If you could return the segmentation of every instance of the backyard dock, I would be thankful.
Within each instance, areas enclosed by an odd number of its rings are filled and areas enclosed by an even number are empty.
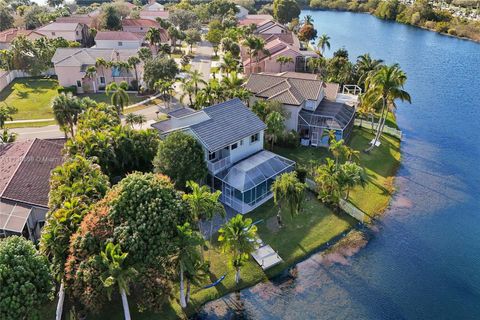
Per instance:
[[[280,256],[279,256],[277,252],[272,249],[269,245],[260,246],[257,250],[252,253],[252,256],[255,260],[262,268],[264,270],[266,270],[284,261],[283,260]]]

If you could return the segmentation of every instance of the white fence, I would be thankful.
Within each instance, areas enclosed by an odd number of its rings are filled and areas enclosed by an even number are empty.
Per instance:
[[[360,119],[355,119],[354,125],[360,127],[369,129],[376,130],[378,126],[378,123]],[[402,139],[402,131],[399,130],[394,128],[389,127],[385,125],[383,128],[383,132],[399,139]]]
[[[14,79],[22,77],[31,77],[31,75],[27,73],[20,70],[13,70],[11,71],[0,71],[0,91],[1,91],[7,87]],[[50,76],[55,75],[55,73],[54,69],[51,69],[41,74],[44,76]]]

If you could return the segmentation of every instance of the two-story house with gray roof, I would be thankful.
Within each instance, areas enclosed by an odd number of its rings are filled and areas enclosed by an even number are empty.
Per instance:
[[[359,98],[355,95],[339,93],[339,84],[325,83],[313,74],[290,72],[282,73],[257,73],[250,76],[244,86],[253,93],[251,104],[257,100],[277,101],[281,103],[288,115],[285,121],[285,126],[288,131],[295,130],[301,135],[303,145],[320,146],[328,146],[328,137],[325,133],[330,130],[335,130],[336,139],[348,140],[354,124],[355,110]]]
[[[175,131],[181,130],[194,136],[203,147],[209,174],[207,181],[210,186],[217,190],[222,190],[221,201],[226,205],[243,214],[251,211],[272,197],[271,186],[278,175],[294,170],[295,162],[263,149],[264,131],[267,127],[242,101],[237,98],[219,104],[207,107],[199,111],[187,108],[179,109],[169,113],[169,119],[152,124],[163,136]]]

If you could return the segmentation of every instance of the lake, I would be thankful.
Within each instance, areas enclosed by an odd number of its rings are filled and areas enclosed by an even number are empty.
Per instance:
[[[408,76],[406,90],[411,93],[413,104],[399,104],[397,115],[398,123],[405,135],[402,145],[403,160],[397,179],[397,191],[390,209],[376,226],[366,247],[350,258],[331,265],[320,263],[316,255],[297,265],[298,275],[295,279],[283,276],[242,291],[240,297],[244,307],[240,312],[235,294],[207,304],[198,317],[205,319],[233,318],[260,319],[480,319],[480,51],[480,44],[437,34],[432,32],[392,22],[383,21],[367,14],[321,11],[302,11],[302,15],[312,15],[319,36],[324,33],[330,35],[332,48],[326,54],[330,57],[335,49],[346,47],[353,61],[359,55],[367,52],[389,64],[398,62]]]

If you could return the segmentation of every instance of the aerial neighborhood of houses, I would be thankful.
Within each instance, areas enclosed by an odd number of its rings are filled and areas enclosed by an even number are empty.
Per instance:
[[[375,123],[372,114],[357,120],[365,79],[376,67],[362,75],[344,76],[343,64],[349,64],[347,51],[341,47],[330,59],[323,56],[330,44],[325,34],[317,45],[314,41],[317,37],[311,18],[298,18],[243,8],[228,1],[163,3],[152,0],[145,4],[119,1],[77,8],[74,14],[65,14],[28,29],[19,25],[0,31],[0,237],[22,236],[39,245],[51,263],[59,263],[67,271],[57,274],[57,288],[78,299],[86,311],[98,311],[105,299],[92,294],[103,285],[90,283],[83,275],[107,270],[82,264],[80,257],[93,247],[80,249],[92,240],[92,246],[101,246],[103,260],[129,250],[129,241],[143,241],[143,236],[152,238],[134,246],[139,252],[130,251],[126,263],[138,267],[136,255],[146,248],[147,254],[172,255],[176,264],[181,257],[166,251],[171,245],[158,244],[162,249],[147,247],[170,237],[192,236],[187,230],[198,232],[215,258],[223,249],[232,263],[221,261],[210,286],[204,279],[197,283],[198,290],[209,290],[225,279],[234,287],[240,282],[240,267],[251,262],[262,271],[284,262],[277,234],[290,220],[305,210],[328,217],[330,223],[345,223],[335,212],[338,207],[363,222],[363,213],[348,202],[350,189],[363,187],[364,179],[358,149],[379,147],[383,130],[391,130],[382,117]],[[244,233],[248,240],[241,249],[228,242],[228,232]],[[163,231],[143,225],[136,230],[127,223],[136,216],[148,216],[143,222]],[[62,241],[67,247],[55,252],[52,247],[59,232],[68,232]],[[180,303],[183,309],[189,303],[181,282]],[[262,231],[273,233],[272,244],[264,243]],[[366,146],[350,146],[358,133]],[[319,215],[316,226],[327,229]],[[230,278],[229,269],[232,264],[236,271]],[[181,208],[189,208],[188,216],[180,212]],[[204,251],[195,249],[191,259]],[[180,273],[173,266],[173,279]],[[218,233],[218,241],[211,240]]]

